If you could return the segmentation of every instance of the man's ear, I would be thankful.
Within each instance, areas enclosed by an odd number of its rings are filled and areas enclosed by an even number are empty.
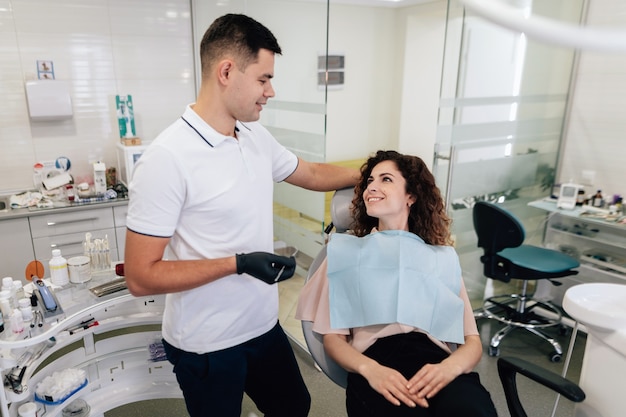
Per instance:
[[[235,69],[233,61],[229,60],[224,60],[219,63],[217,67],[218,75],[218,80],[223,84],[227,83],[230,77],[232,71]]]

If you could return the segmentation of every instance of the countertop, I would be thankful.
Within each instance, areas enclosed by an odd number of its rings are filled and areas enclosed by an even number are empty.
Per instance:
[[[65,212],[86,210],[98,208],[121,206],[127,205],[129,200],[128,198],[117,198],[115,199],[85,203],[72,203],[56,202],[54,207],[48,208],[39,208],[35,207],[23,208],[10,208],[0,213],[0,221],[4,220],[50,214]]]

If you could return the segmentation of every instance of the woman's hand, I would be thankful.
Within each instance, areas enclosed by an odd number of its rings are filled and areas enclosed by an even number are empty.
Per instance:
[[[442,389],[461,374],[461,368],[455,365],[444,361],[437,364],[426,364],[408,381],[407,388],[411,396],[421,399],[429,399],[433,397]]]
[[[341,366],[349,372],[357,373],[363,376],[374,390],[384,396],[384,398],[393,404],[398,406],[403,403],[410,407],[414,407],[417,405],[424,407],[428,407],[428,402],[424,399],[410,393],[408,387],[408,382],[402,374],[394,369],[380,365],[379,363],[354,349],[347,341],[347,336],[338,334],[324,334],[323,339],[324,347],[327,354],[331,357]]]
[[[362,366],[359,371],[366,379],[372,388],[386,399],[393,404],[398,406],[402,403],[410,407],[415,407],[418,405],[422,407],[428,407],[428,403],[425,398],[411,393],[408,388],[409,382],[401,373],[392,368],[381,365],[373,360],[372,362]]]
[[[447,358],[438,364],[428,364],[422,367],[409,381],[407,387],[411,395],[421,398],[428,399],[433,397],[442,389],[457,377],[464,373],[469,373],[480,360],[482,352],[482,345],[479,336],[475,335],[465,336],[465,343],[461,345]]]

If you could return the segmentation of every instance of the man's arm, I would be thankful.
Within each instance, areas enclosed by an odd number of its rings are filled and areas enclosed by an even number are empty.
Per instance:
[[[292,277],[295,271],[296,263],[294,257],[287,257],[265,252],[255,252],[214,259],[190,260],[162,260],[164,250],[170,239],[143,235],[127,230],[124,267],[127,286],[130,292],[136,296],[169,293],[183,291],[195,288],[232,274],[247,274],[271,285]]]
[[[162,260],[163,254],[170,239],[143,235],[127,229],[124,262],[124,271],[127,285],[130,292],[136,296],[170,293],[188,290],[205,284],[226,276],[237,273],[236,257],[232,256],[224,258],[180,261],[174,260]]]
[[[358,181],[360,177],[360,173],[358,169],[344,167],[323,163],[314,163],[303,160],[299,158],[297,168],[285,181],[293,185],[299,186],[303,188],[315,191],[331,191],[340,189],[355,185]]]

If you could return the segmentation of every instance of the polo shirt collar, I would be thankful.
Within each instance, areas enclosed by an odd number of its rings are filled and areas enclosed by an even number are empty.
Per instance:
[[[211,126],[207,123],[192,109],[190,103],[187,107],[181,119],[192,129],[195,130],[199,137],[209,144],[209,146],[214,147],[218,146],[226,140],[234,136],[225,136],[218,132]],[[238,121],[237,120],[235,128],[239,133],[243,129],[250,130]]]

